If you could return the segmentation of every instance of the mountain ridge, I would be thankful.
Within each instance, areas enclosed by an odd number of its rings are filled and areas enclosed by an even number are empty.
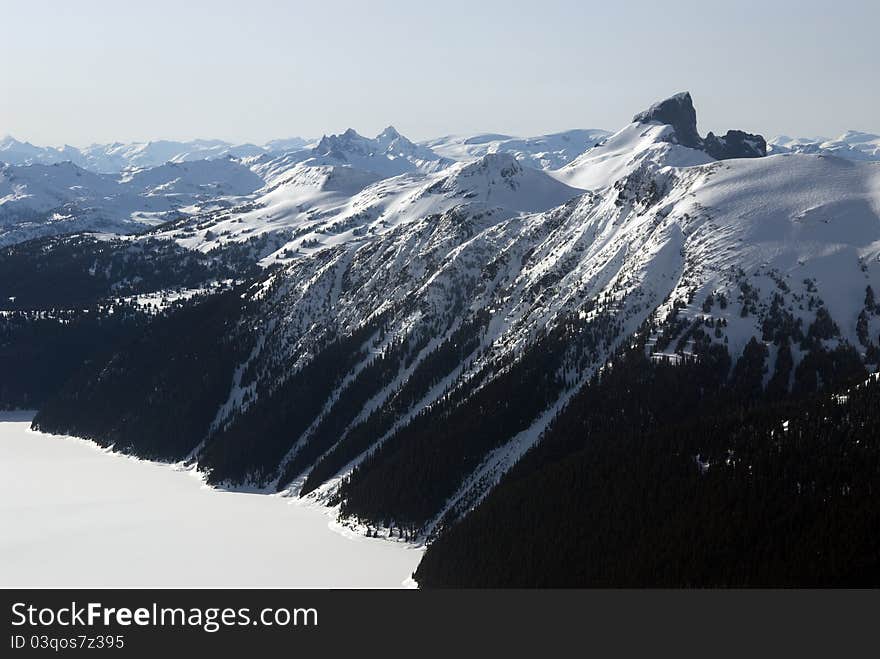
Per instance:
[[[0,260],[26,257],[33,274],[52,268],[52,251],[76,250],[72,268],[97,274],[96,254],[115,263],[148,258],[157,244],[169,246],[172,265],[178,254],[200,255],[188,285],[202,285],[205,295],[189,303],[181,291],[151,289],[167,278],[127,286],[132,295],[177,296],[139,334],[91,361],[44,399],[33,426],[43,431],[79,435],[141,456],[194,463],[214,486],[303,497],[336,508],[342,523],[359,532],[413,542],[438,541],[487,502],[513,468],[539,451],[563,423],[590,423],[589,397],[605,395],[596,383],[619,367],[627,376],[612,392],[633,391],[635,412],[650,422],[659,392],[641,407],[642,384],[655,376],[690,386],[687,409],[716,394],[732,415],[758,400],[798,401],[864,377],[880,360],[880,196],[880,163],[805,153],[759,154],[763,140],[738,130],[700,138],[689,93],[658,103],[559,168],[531,168],[515,150],[490,151],[457,163],[435,153],[441,169],[419,168],[425,153],[390,127],[373,139],[350,131],[323,138],[315,148],[251,162],[265,186],[242,198],[207,205],[139,236],[101,246],[91,237],[9,247]],[[698,471],[707,463],[698,446],[684,464]],[[209,290],[212,273],[233,281]],[[14,290],[0,290],[0,301],[18,296]],[[98,297],[118,311],[133,308]],[[479,144],[501,145],[494,135]]]

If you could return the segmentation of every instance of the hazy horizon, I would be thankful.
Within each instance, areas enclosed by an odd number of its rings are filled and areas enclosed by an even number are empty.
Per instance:
[[[446,2],[442,7],[421,7],[399,2],[339,3],[333,8],[312,5],[278,6],[265,0],[177,3],[159,0],[146,7],[94,0],[68,5],[36,0],[27,3],[1,2],[9,29],[0,46],[6,65],[0,73],[0,133],[43,146],[158,140],[219,139],[235,143],[259,143],[291,137],[315,138],[350,128],[371,137],[390,124],[414,140],[487,131],[526,136],[579,128],[618,129],[649,104],[683,90],[692,92],[701,133],[738,128],[767,136],[834,137],[849,129],[879,133],[880,86],[874,84],[874,31],[880,17],[880,4],[842,0],[832,9],[818,0],[707,4],[689,0],[662,7],[642,0],[619,6],[553,0],[539,4]]]

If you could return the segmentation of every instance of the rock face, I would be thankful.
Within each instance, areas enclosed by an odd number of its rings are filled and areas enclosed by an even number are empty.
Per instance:
[[[717,137],[712,132],[708,133],[704,141],[704,150],[713,157],[720,160],[738,158],[766,157],[767,147],[765,139],[760,135],[747,133],[737,130],[730,130],[722,137]]]
[[[675,140],[683,146],[703,150],[715,159],[751,158],[766,156],[767,149],[765,139],[760,135],[747,133],[739,130],[730,130],[722,137],[716,136],[710,131],[705,139],[701,138],[697,130],[696,114],[690,92],[682,92],[655,104],[646,110],[634,116],[633,123],[647,123],[656,122],[672,126],[675,132]]]
[[[691,96],[689,92],[682,92],[656,103],[646,110],[634,116],[633,123],[649,123],[654,121],[672,126],[675,130],[678,142],[684,146],[695,148],[702,148],[702,141],[697,131],[696,115]]]

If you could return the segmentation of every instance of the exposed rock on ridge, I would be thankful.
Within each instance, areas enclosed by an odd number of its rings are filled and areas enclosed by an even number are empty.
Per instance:
[[[703,140],[697,130],[696,114],[690,92],[682,92],[655,104],[634,116],[633,123],[647,123],[656,122],[672,126],[674,130],[676,141],[683,146],[702,150],[717,159],[749,158],[766,156],[767,151],[766,142],[763,136],[744,132],[739,130],[729,130],[723,137],[715,136],[711,131]]]

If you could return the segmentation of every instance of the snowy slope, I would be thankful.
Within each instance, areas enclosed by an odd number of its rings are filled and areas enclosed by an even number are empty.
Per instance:
[[[880,157],[880,135],[868,133],[860,131],[848,130],[836,139],[836,141],[844,143],[876,157]]]
[[[736,360],[751,337],[760,338],[774,299],[807,329],[816,319],[818,307],[825,306],[840,328],[840,336],[826,342],[830,350],[842,340],[859,347],[857,323],[864,304],[866,286],[880,287],[880,165],[857,164],[838,159],[796,155],[715,163],[686,168],[643,166],[599,195],[586,195],[550,212],[502,219],[447,212],[435,220],[426,219],[404,224],[367,244],[344,243],[322,253],[321,258],[292,261],[287,271],[272,278],[275,285],[265,308],[278,310],[277,322],[267,322],[262,351],[300,364],[325,331],[344,334],[359,326],[380,309],[393,310],[385,345],[464,322],[476,308],[491,315],[482,350],[443,387],[463,387],[474,378],[486,377],[484,367],[524,351],[542,331],[579,312],[589,325],[597,304],[619,327],[608,347],[622,341],[648,319],[657,325],[651,344],[660,352],[689,351],[685,333],[694,323],[720,328],[716,338]],[[491,455],[477,471],[497,474],[528,447],[519,440]],[[608,353],[604,350],[578,366],[572,383],[581,382],[603,364]],[[672,309],[684,324],[659,346]],[[489,485],[469,479],[458,496],[472,498]],[[710,293],[730,301],[705,312],[703,305]],[[875,338],[880,330],[880,318],[871,317],[869,335]],[[409,372],[401,370],[391,388],[406,380]],[[539,428],[525,436],[532,443],[539,435]],[[338,478],[327,482],[329,492],[339,483]],[[297,446],[309,443],[307,434]]]
[[[319,165],[320,159],[310,158],[278,173],[263,170],[271,182],[259,197],[237,209],[194,217],[190,223],[177,226],[165,233],[185,246],[206,251],[223,242],[243,242],[264,234],[277,236],[278,248],[266,263],[302,256],[324,248],[383,234],[401,223],[411,222],[458,207],[487,210],[492,209],[496,218],[552,208],[578,195],[578,191],[537,170],[522,167],[510,154],[491,154],[472,162],[458,163],[431,174],[414,172],[384,179],[370,171],[353,166]]]
[[[556,171],[554,175],[573,186],[585,189],[597,189],[607,186],[647,162],[675,167],[691,166],[717,160],[736,158],[758,158],[766,155],[766,143],[763,136],[730,129],[726,134],[717,136],[710,132],[703,139],[698,132],[696,112],[691,95],[687,92],[680,92],[651,106],[633,117],[632,123],[592,148],[572,162]]]
[[[311,495],[322,500],[338,493],[343,478],[432,404],[464,405],[530,357],[559,382],[550,400],[475,465],[420,529],[426,532],[446,513],[464,513],[534,441],[571,393],[609,363],[617,349],[642,332],[652,353],[680,360],[701,340],[725,348],[735,363],[752,338],[768,347],[768,373],[776,367],[779,345],[774,333],[784,325],[795,365],[842,347],[865,359],[878,350],[880,306],[868,302],[868,287],[880,291],[880,163],[813,154],[763,155],[763,138],[738,131],[700,137],[689,94],[678,94],[655,105],[563,167],[548,171],[527,166],[513,153],[496,152],[454,164],[387,129],[374,140],[351,131],[323,138],[315,148],[247,161],[265,186],[249,195],[192,209],[191,214],[151,235],[206,252],[255,244],[254,255],[266,267],[249,286],[239,328],[254,348],[240,365],[196,458],[220,460],[240,447],[224,444],[213,453],[211,442],[251,436],[222,435],[239,420],[248,431],[254,403],[266,400],[328,351],[337,350],[318,364],[343,364],[344,372],[329,380],[318,411],[290,438],[283,457],[266,464],[225,465],[233,486],[300,489],[311,469],[328,459]],[[332,452],[384,408],[395,414],[352,453],[334,462]],[[140,196],[161,188],[176,168],[141,174]],[[561,336],[551,352],[543,342],[549,335]],[[416,377],[423,363],[430,363],[431,377]],[[370,393],[363,399],[350,394],[355,384]],[[346,354],[344,340],[354,337],[357,345]],[[322,435],[322,422],[329,417],[335,425]]]
[[[525,167],[510,153],[492,153],[484,156],[478,160],[452,168],[449,174],[443,177],[440,183],[435,183],[429,190],[438,190],[450,195],[479,201],[491,207],[496,206],[519,212],[533,212],[555,207],[580,193],[576,190],[557,181],[541,171]]]
[[[7,216],[14,213],[14,209],[21,208],[21,213],[44,212],[68,201],[94,200],[112,194],[118,185],[112,177],[91,173],[68,162],[51,165],[38,165],[19,167],[8,165],[0,165],[0,206]]]
[[[812,279],[852,344],[865,275],[874,278],[877,219],[877,166],[831,158],[802,155],[716,162],[702,150],[679,145],[669,124],[633,122],[553,175],[574,185],[567,186],[541,172],[521,166],[512,155],[497,154],[431,174],[412,173],[382,180],[353,166],[317,166],[306,160],[281,171],[257,199],[243,208],[198,217],[165,233],[185,246],[204,250],[267,233],[282,236],[266,262],[289,262],[288,281],[323,282],[312,267],[326,272],[341,268],[366,285],[376,273],[392,289],[357,290],[357,300],[338,291],[323,320],[306,312],[307,325],[300,328],[297,343],[308,342],[309,327],[333,326],[335,332],[346,332],[403,293],[445,308],[448,304],[416,281],[396,281],[381,258],[354,271],[361,250],[387,256],[410,277],[416,271],[447,293],[484,289],[477,265],[504,260],[504,274],[472,304],[497,310],[501,317],[493,325],[499,343],[519,346],[547,322],[605,294],[640,298],[640,322],[655,312],[662,321],[675,301],[685,300],[690,311],[712,291],[726,291],[730,300],[737,300],[743,272],[761,283],[757,295],[766,308],[777,286],[773,277],[793,279],[792,291]],[[759,314],[743,320],[731,305],[725,321],[734,354],[760,326]],[[298,288],[299,303],[277,301],[287,316],[291,304],[321,307],[307,289]],[[425,261],[425,244],[447,244],[445,250]],[[478,270],[443,272],[454,263],[473,263]],[[370,141],[350,133],[345,143],[364,145]],[[526,291],[542,291],[530,305],[522,297]],[[598,191],[567,203],[579,194],[575,186]],[[400,322],[412,332],[411,319]]]
[[[669,142],[668,126],[632,124],[594,152],[596,193],[586,193],[547,211],[532,213],[481,213],[466,202],[429,215],[414,211],[405,221],[389,222],[387,229],[363,232],[359,240],[332,241],[308,258],[293,259],[252,294],[268,313],[258,351],[249,364],[271,381],[280,361],[295,370],[308,361],[325,335],[348,335],[384,309],[390,314],[383,337],[350,376],[397,342],[435,336],[416,358],[416,365],[454,328],[467,323],[477,311],[490,314],[480,348],[419,403],[425,406],[442,394],[494,376],[492,366],[528,350],[537,337],[563,320],[578,316],[589,327],[603,328],[611,318],[609,341],[598,352],[567,365],[572,388],[603,366],[611,350],[647,322],[652,325],[651,350],[673,355],[689,352],[691,328],[710,326],[711,339],[726,347],[736,360],[751,337],[761,339],[772,313],[786,312],[807,331],[823,307],[841,330],[822,342],[827,349],[846,343],[865,353],[858,331],[867,286],[880,287],[880,165],[807,155],[714,161],[701,151]],[[443,510],[465,511],[534,440],[552,413],[535,418],[533,428],[487,456]],[[437,195],[467,200],[470,180],[483,181],[492,161],[464,165],[409,199]],[[370,406],[380,406],[412,374],[413,366],[402,366]],[[400,177],[365,188],[358,197],[380,189],[397,201],[396,186],[409,187],[408,178]],[[331,494],[358,459],[313,493],[318,499]],[[252,389],[232,391],[227,410],[246,409]],[[291,458],[311,442],[311,429],[295,443]],[[880,316],[868,319],[870,341],[880,333]],[[503,170],[517,161],[495,157]],[[515,191],[498,175],[499,189]],[[709,296],[726,302],[706,306]],[[795,361],[805,356],[795,345]]]
[[[301,150],[314,145],[314,142],[298,137],[291,137],[271,140],[263,145],[264,150],[269,153],[284,153]]]
[[[672,141],[675,131],[671,126],[662,124],[651,125],[634,122],[614,134],[567,165],[553,172],[554,176],[571,186],[582,189],[597,189],[605,187],[633,171],[645,161],[680,167],[704,164],[713,160],[709,155],[702,151],[677,144]]]
[[[247,195],[263,187],[264,183],[263,179],[249,168],[243,166],[236,160],[228,158],[211,160],[199,160],[188,162],[171,162],[151,168],[125,170],[116,180],[130,193],[151,195],[179,194],[224,196],[231,195]]]
[[[749,338],[761,335],[761,325],[777,294],[794,318],[803,320],[805,329],[814,319],[819,299],[839,324],[842,339],[859,346],[856,325],[864,304],[866,286],[880,284],[880,165],[819,156],[785,155],[752,160],[733,160],[685,170],[669,170],[644,176],[638,171],[617,193],[626,204],[651,188],[668,190],[629,228],[622,228],[621,237],[631,232],[642,236],[636,240],[648,244],[660,232],[680,246],[675,268],[663,276],[678,280],[657,312],[660,321],[676,302],[683,305],[682,317],[694,319],[705,315],[700,307],[709,295],[721,293],[737,303],[725,310],[713,309],[714,318],[725,320],[723,334],[733,356],[738,355]],[[750,314],[742,316],[743,283],[754,298]],[[634,254],[634,260],[622,272],[650,266],[644,254]],[[814,305],[803,302],[814,297]]]

